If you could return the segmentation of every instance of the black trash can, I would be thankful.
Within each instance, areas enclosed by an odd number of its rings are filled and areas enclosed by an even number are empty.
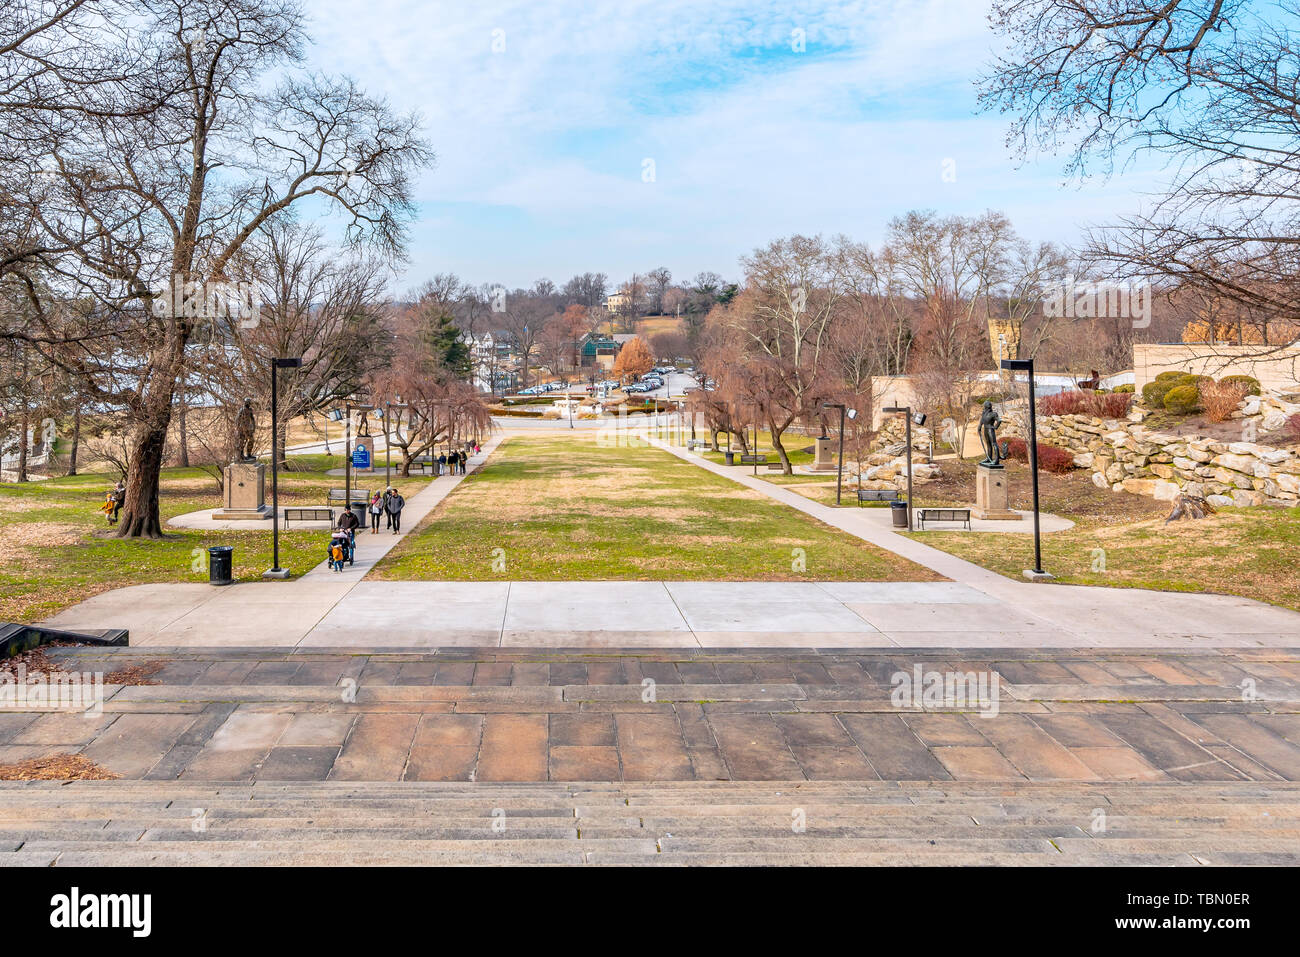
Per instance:
[[[364,529],[368,524],[368,520],[367,513],[368,503],[355,501],[350,504],[351,509],[358,521],[358,528]]]
[[[208,548],[210,559],[209,567],[210,571],[210,584],[217,585],[229,585],[233,583],[232,571],[233,559],[233,546],[213,546]]]
[[[891,510],[892,526],[896,528],[907,528],[908,524],[908,503],[904,501],[891,501]]]
[[[724,452],[725,458],[725,463],[728,467],[734,465],[734,453],[729,450]]]

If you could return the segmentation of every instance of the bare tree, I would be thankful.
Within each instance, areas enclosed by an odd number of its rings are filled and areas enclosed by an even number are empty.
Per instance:
[[[1172,182],[1151,208],[1094,234],[1084,254],[1116,279],[1198,290],[1208,297],[1239,305],[1259,319],[1277,320],[1282,328],[1265,337],[1260,350],[1295,339],[1300,302],[1300,153],[1296,117],[1300,79],[1300,7],[1292,0],[1004,0],[993,5],[991,23],[1010,45],[983,82],[982,104],[1012,117],[1009,142],[1024,155],[1041,149],[1070,152],[1069,170],[1076,175],[1105,174],[1142,153],[1156,153],[1172,170]]]
[[[79,344],[58,351],[56,361],[82,379],[96,403],[124,410],[134,425],[126,496],[119,536],[159,537],[158,484],[174,401],[196,317],[171,289],[250,279],[232,276],[251,237],[313,196],[344,215],[348,242],[369,242],[383,256],[401,256],[406,222],[412,214],[410,171],[431,158],[412,116],[399,116],[345,79],[293,74],[305,40],[300,7],[291,0],[136,0],[129,27],[87,35],[86,45],[53,49],[39,85],[40,102],[10,107],[23,125],[22,158],[30,164],[49,163],[47,174],[19,195],[42,247],[53,251],[38,256],[71,295],[93,302],[96,322],[113,333],[112,346],[91,350]],[[64,58],[138,59],[145,50],[151,68],[122,82],[86,87],[61,70]],[[46,310],[37,315],[36,327],[52,339],[63,337]]]

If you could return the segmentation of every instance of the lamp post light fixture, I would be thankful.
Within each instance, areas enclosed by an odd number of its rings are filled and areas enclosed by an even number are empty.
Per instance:
[[[846,416],[851,421],[856,419],[857,409],[846,409],[846,405],[842,403],[823,403],[821,408],[826,409],[837,408],[840,412],[839,435],[839,452],[837,466],[837,487],[836,502],[838,507],[841,503],[844,448],[844,433]]]
[[[1034,359],[1004,359],[999,363],[1002,369],[1027,372],[1028,384],[1029,428],[1028,454],[1031,471],[1034,533],[1034,568],[1023,572],[1024,576],[1032,581],[1052,580],[1053,576],[1043,570],[1041,556],[1039,481],[1036,433],[1036,402],[1034,368]]]
[[[885,413],[902,413],[905,417],[906,430],[905,434],[907,479],[907,527],[909,532],[913,531],[913,476],[912,453],[912,425],[923,426],[926,420],[926,415],[913,412],[910,406],[891,406],[881,409]]]
[[[278,546],[279,514],[278,491],[278,462],[280,451],[278,447],[278,377],[280,369],[302,367],[302,357],[272,358],[271,363],[271,432],[272,478],[273,546],[273,567],[262,574],[265,579],[288,579],[290,570],[280,568]]]

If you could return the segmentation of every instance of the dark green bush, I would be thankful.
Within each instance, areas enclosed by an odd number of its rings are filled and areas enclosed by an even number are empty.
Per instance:
[[[1241,388],[1245,395],[1261,395],[1261,389],[1259,381],[1253,377],[1244,375],[1232,375],[1224,377],[1220,381],[1221,384]]]
[[[1167,391],[1163,400],[1163,405],[1166,410],[1174,414],[1183,415],[1191,414],[1200,408],[1200,392],[1196,384],[1188,383],[1177,385]]]

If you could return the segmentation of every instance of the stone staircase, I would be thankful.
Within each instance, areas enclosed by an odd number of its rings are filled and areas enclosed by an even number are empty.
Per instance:
[[[630,783],[314,782],[236,784],[138,781],[0,782],[0,865],[19,866],[185,865],[1066,865],[1070,866],[1300,864],[1300,784],[1245,782],[1188,783],[878,782],[682,782]]]

